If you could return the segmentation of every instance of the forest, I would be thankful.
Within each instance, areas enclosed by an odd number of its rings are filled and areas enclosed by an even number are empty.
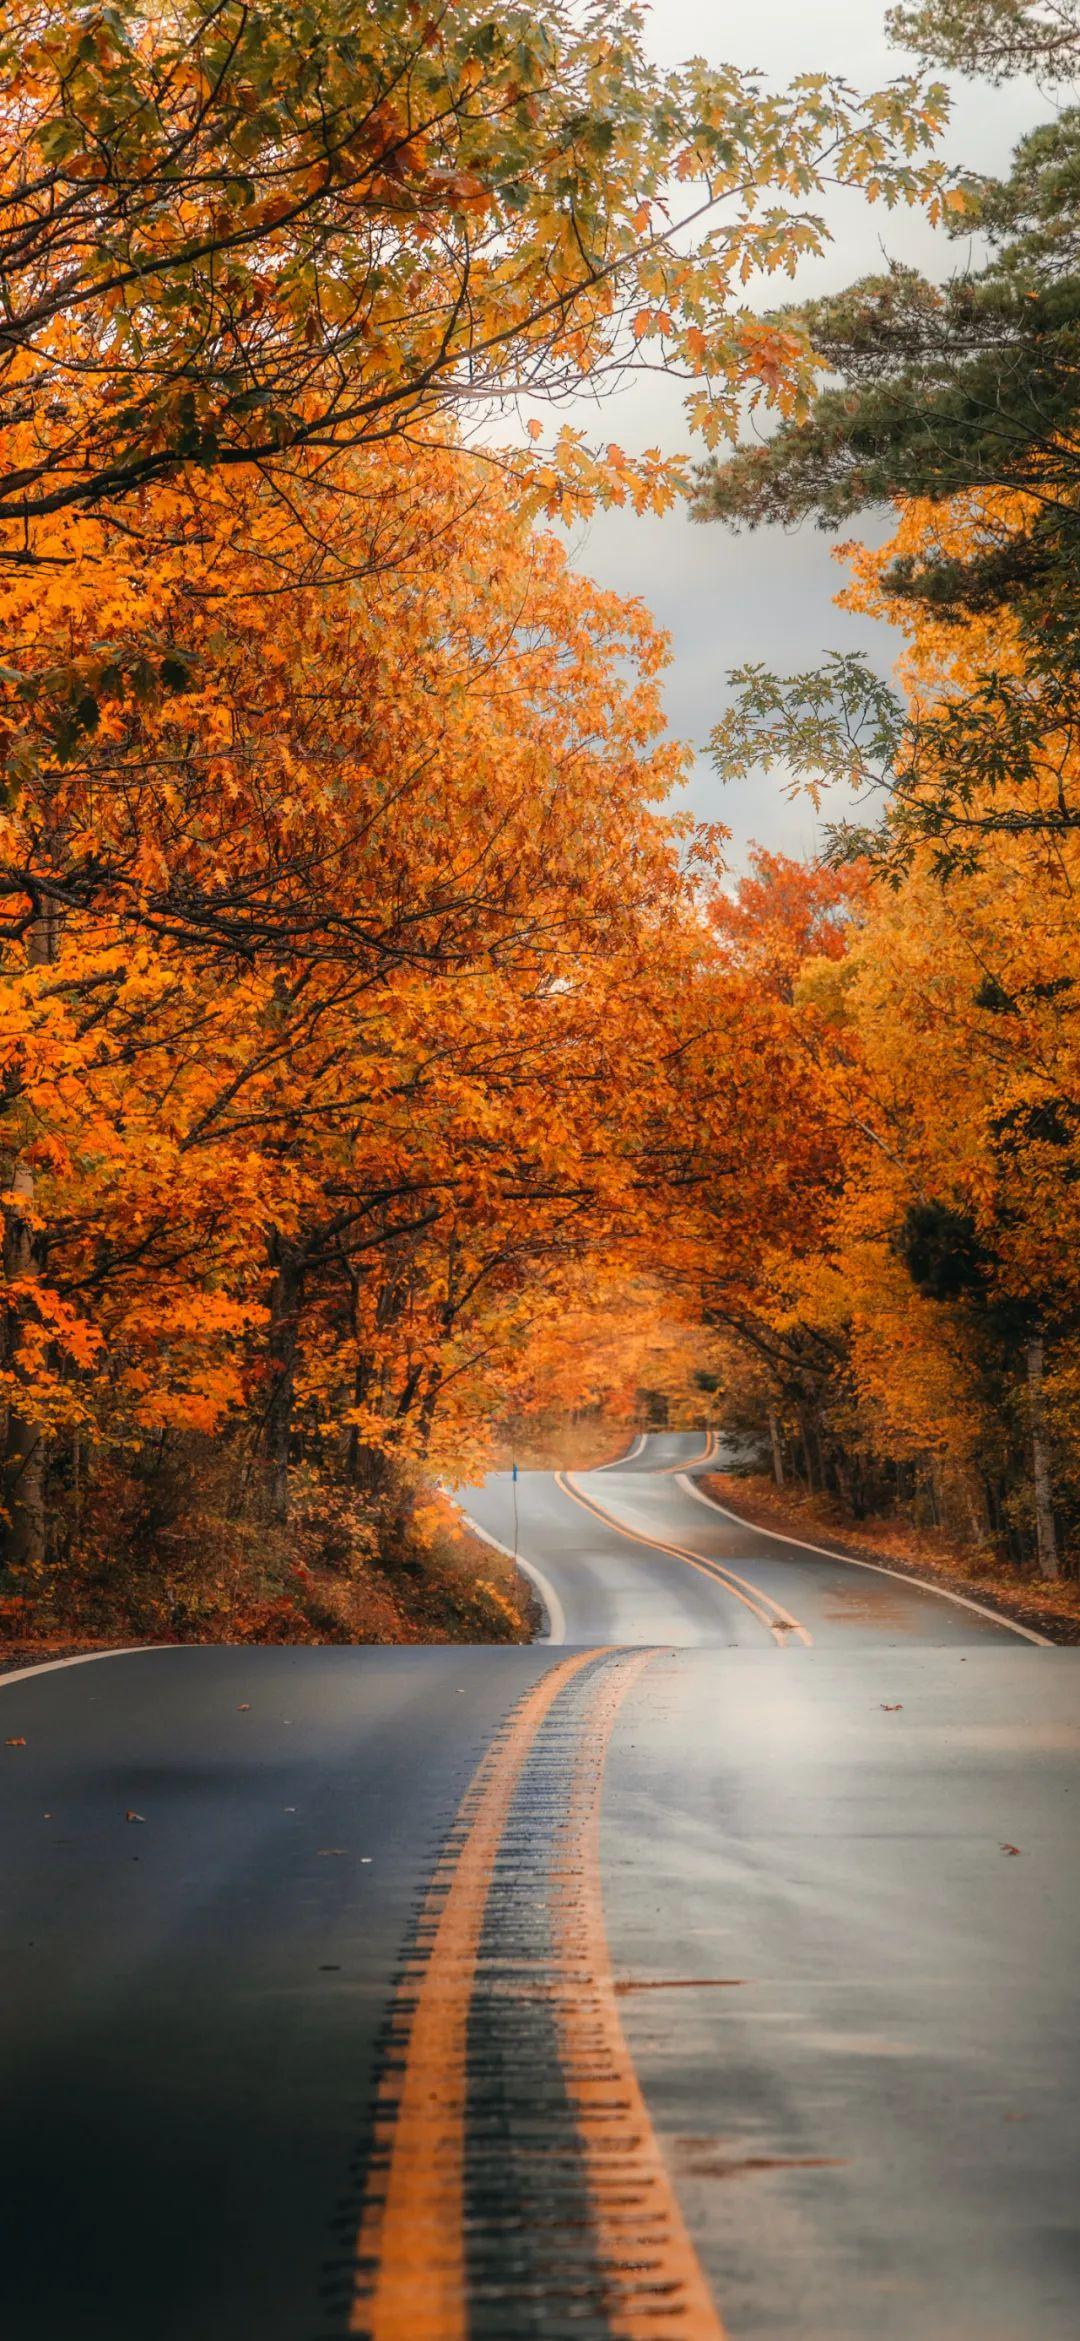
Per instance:
[[[815,1501],[857,1536],[892,1518],[946,1555],[1064,1600],[1080,1566],[1080,745],[1077,416],[1080,334],[1080,27],[1065,0],[937,0],[893,12],[896,79],[865,93],[821,73],[779,92],[725,64],[654,65],[634,6],[434,0],[10,1],[0,26],[0,1179],[2,1189],[0,1622],[7,1637],[301,1640],[519,1637],[527,1628],[511,1580],[458,1535],[446,1491],[567,1422],[608,1448],[644,1421],[712,1421],[750,1444],[781,1496]],[[841,542],[841,601],[899,634],[894,682],[847,652],[800,676],[743,668],[710,745],[721,774],[777,771],[823,807],[826,847],[812,863],[760,851],[741,879],[726,868],[724,832],[672,807],[691,753],[664,721],[665,639],[643,604],[594,586],[569,558],[567,525],[608,504],[736,530],[778,521],[841,529],[890,507],[887,541]],[[894,267],[810,306],[768,306],[759,288],[823,247],[822,193],[838,184],[883,207],[918,206],[943,233],[942,283]],[[1034,75],[1054,96],[1000,182],[945,168],[936,151],[954,71]],[[603,391],[649,366],[681,379],[699,458],[605,441]],[[597,397],[596,439],[558,415],[583,384]]]

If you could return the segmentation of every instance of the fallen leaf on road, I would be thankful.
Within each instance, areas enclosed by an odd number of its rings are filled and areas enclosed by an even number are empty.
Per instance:
[[[846,2166],[846,2158],[818,2156],[755,2155],[743,2157],[731,2157],[710,2140],[689,2137],[675,2139],[675,2147],[680,2159],[694,2175],[722,2180],[792,2169],[826,2169]]]
[[[242,1712],[250,1711],[251,1702],[245,1702],[240,1704],[237,1711]]]
[[[1004,1843],[1001,1846],[1001,1851],[1005,1854],[1011,1856],[1019,1855],[1021,1849],[1015,1845]]]
[[[8,1738],[4,1744],[9,1747],[24,1747],[27,1743],[25,1737],[21,1736]]]
[[[619,1996],[645,1991],[741,1987],[747,1979],[727,1977],[706,1977],[680,1978],[622,1978],[616,1981],[615,1992]]]
[[[896,1712],[901,1711],[903,1702],[891,1703],[893,1704],[881,1702],[881,1707],[883,1712]]]
[[[133,1809],[128,1808],[125,1813],[125,1820],[129,1823],[141,1823],[145,1821],[145,1816]]]

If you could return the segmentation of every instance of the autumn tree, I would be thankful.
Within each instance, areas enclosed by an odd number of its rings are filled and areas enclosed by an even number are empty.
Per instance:
[[[811,869],[760,849],[734,891],[716,890],[708,907],[711,944],[695,984],[698,1039],[675,1067],[675,1092],[685,1091],[679,1121],[686,1130],[679,1272],[696,1283],[708,1325],[748,1358],[764,1416],[798,1442],[811,1481],[834,1469],[840,1446],[832,1437],[827,1403],[844,1360],[842,1337],[824,1321],[792,1304],[791,1277],[825,1247],[861,1097],[861,1073],[837,1041],[834,1005],[795,1007],[806,964],[841,964],[860,890],[855,873]]]
[[[1067,871],[1033,888],[1029,847],[1020,842],[999,846],[993,866],[956,879],[944,895],[928,869],[915,867],[901,889],[875,897],[854,946],[845,1002],[875,1104],[866,1119],[881,1141],[858,1158],[837,1226],[838,1265],[849,1259],[859,1325],[857,1371],[871,1382],[884,1421],[895,1420],[911,1357],[926,1349],[942,1361],[922,1436],[948,1467],[965,1474],[978,1512],[1015,1551],[1036,1551],[1045,1575],[1056,1570],[1055,1504],[1062,1525],[1075,1519],[1077,1453],[1070,1378],[1080,1312],[1074,1219],[1080,1121],[1076,1111],[1076,936]],[[896,1279],[886,1247],[923,1298],[908,1317],[879,1305]]]
[[[917,836],[934,837],[940,866],[948,870],[999,833],[1065,835],[1080,821],[1075,795],[1066,784],[1078,714],[1074,683],[1080,612],[1077,596],[1076,358],[1080,303],[1077,257],[1077,116],[1068,108],[1021,141],[1008,179],[967,181],[946,200],[945,225],[965,246],[965,262],[943,286],[899,266],[776,320],[807,332],[832,378],[805,415],[786,420],[773,437],[699,473],[696,510],[739,526],[812,517],[825,529],[889,499],[941,508],[942,527],[922,530],[918,555],[905,547],[880,574],[879,591],[957,625],[996,610],[1013,615],[1026,646],[1022,667],[994,657],[967,674],[964,695],[906,707],[859,656],[837,656],[815,671],[781,678],[756,665],[731,676],[737,699],[715,734],[716,759],[735,775],[758,760],[788,762],[813,785],[840,778],[898,815],[882,838],[840,828],[837,848],[900,856]],[[947,5],[894,11],[893,28],[942,62],[1016,72],[1041,62],[1063,75],[1078,52],[1075,9],[949,0]],[[991,248],[989,262],[974,265],[975,238]],[[963,510],[963,526],[947,525],[953,505]]]
[[[21,0],[0,35],[0,252],[9,309],[0,337],[0,545],[11,568],[112,567],[118,537],[140,542],[160,521],[164,570],[194,533],[207,477],[258,475],[284,507],[285,524],[266,549],[266,591],[283,592],[290,576],[346,589],[356,562],[406,558],[407,534],[391,522],[346,552],[365,456],[395,445],[409,451],[482,424],[479,442],[533,508],[572,514],[600,497],[670,500],[680,470],[654,451],[640,462],[566,428],[500,449],[489,425],[513,401],[554,401],[584,383],[598,391],[637,363],[683,373],[695,422],[710,439],[735,429],[746,396],[790,409],[812,381],[803,338],[762,329],[740,298],[748,272],[788,267],[825,237],[813,200],[832,179],[900,201],[940,204],[945,172],[920,154],[942,121],[941,93],[907,77],[865,100],[823,76],[776,97],[753,75],[696,62],[671,75],[648,63],[636,14],[610,1],[586,14],[552,3],[495,17],[475,3],[427,12],[410,0],[373,12],[358,0],[249,9],[239,0],[182,0],[148,13],[129,0],[105,10]],[[113,703],[129,712],[192,685],[192,636],[99,597],[100,623],[75,656],[23,634],[18,599],[7,607],[0,715],[10,778],[39,798],[29,854],[6,881],[15,923],[49,901],[67,909],[116,885],[131,914],[136,896],[103,844],[76,874],[50,813],[54,776],[84,758]],[[167,484],[176,502],[145,504],[147,491]],[[189,898],[176,894],[168,916],[183,924]]]
[[[664,1159],[663,1220],[652,1229],[653,1257],[678,1289],[695,1291],[715,1342],[724,1418],[762,1444],[781,1487],[793,1479],[838,1504],[848,1521],[895,1509],[1050,1577],[1072,1563],[1080,1501],[1076,1368],[1078,1167],[1076,843],[1019,830],[942,884],[933,844],[920,838],[887,884],[865,864],[811,867],[758,851],[739,885],[716,892],[709,903],[710,947],[688,966],[682,989],[682,1044],[666,1062],[670,1110],[656,1125]],[[855,555],[854,606],[904,620],[904,683],[928,709],[985,657],[992,626],[1001,658],[1022,672],[1023,650],[1015,620],[985,617],[965,632],[879,591],[898,554],[947,524],[936,506],[906,507],[894,542]],[[966,517],[960,508],[946,517],[959,543]]]
[[[834,874],[765,862],[722,917],[726,934],[718,1006],[731,1014],[730,1088],[756,1158],[768,1152],[780,1192],[739,1199],[704,1185],[695,1218],[703,1250],[698,1282],[709,1315],[734,1341],[723,1375],[729,1417],[767,1443],[778,1482],[794,1479],[839,1501],[848,1519],[898,1508],[1052,1577],[1069,1562],[1080,1502],[1075,1363],[1080,1294],[1076,1276],[1077,1109],[1076,926],[1067,885],[1039,894],[1030,886],[1029,845],[1001,846],[995,864],[940,885],[925,851],[898,886],[858,883],[823,926],[760,915],[756,889],[809,907]],[[736,1168],[737,1139],[727,1136],[716,1165],[750,1184],[750,1157]]]
[[[500,1367],[528,1277],[562,1287],[631,1212],[653,1093],[694,932],[693,871],[655,809],[681,768],[681,751],[663,738],[657,684],[664,651],[644,612],[573,577],[560,546],[531,527],[501,475],[453,450],[432,450],[423,465],[387,448],[380,501],[366,463],[357,515],[391,506],[411,538],[408,564],[374,562],[339,600],[318,585],[269,598],[250,544],[290,562],[280,503],[258,479],[206,482],[197,536],[178,507],[156,514],[151,549],[127,541],[110,577],[114,604],[153,596],[167,627],[181,607],[196,650],[213,645],[188,694],[111,710],[50,808],[80,852],[110,851],[135,896],[136,921],[116,895],[67,913],[45,957],[35,955],[36,921],[9,947],[6,979],[9,1191],[25,1195],[31,1254],[8,1281],[10,1422],[36,1422],[39,1477],[9,1491],[9,1511],[40,1557],[46,1538],[40,1471],[61,1485],[75,1438],[84,1458],[157,1437],[228,1429],[280,1511],[296,1453],[334,1455],[352,1480],[377,1490],[396,1463],[430,1449],[439,1419],[458,1425]],[[75,566],[24,617],[44,633],[93,625],[99,580]],[[635,1106],[624,1099],[627,1053],[643,1064]],[[159,553],[166,524],[177,536],[171,565]]]
[[[637,13],[607,0],[584,16],[552,0],[540,9],[425,8],[399,0],[373,14],[356,0],[272,1],[254,12],[236,0],[179,0],[148,13],[127,0],[100,9],[24,0],[8,11],[1,47],[5,160],[0,235],[7,300],[3,346],[10,424],[32,417],[42,437],[0,484],[12,556],[34,558],[33,520],[63,508],[101,505],[191,463],[276,465],[300,448],[355,448],[444,419],[447,407],[566,387],[624,361],[626,325],[709,379],[721,422],[757,370],[754,324],[728,304],[746,266],[780,266],[824,233],[805,207],[826,179],[868,182],[892,200],[932,195],[942,175],[909,159],[940,124],[940,93],[905,79],[862,105],[842,83],[817,76],[777,99],[753,76],[695,63],[669,75],[647,61]],[[776,366],[775,388],[799,355],[793,344]]]

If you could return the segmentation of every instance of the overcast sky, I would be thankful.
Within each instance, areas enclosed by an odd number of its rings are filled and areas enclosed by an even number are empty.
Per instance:
[[[575,563],[603,583],[645,599],[671,637],[674,657],[666,689],[672,730],[700,749],[724,699],[724,671],[754,658],[786,670],[815,663],[825,648],[862,646],[885,672],[897,648],[891,630],[836,610],[831,600],[842,580],[829,550],[836,540],[808,525],[793,533],[774,529],[734,537],[719,526],[692,525],[682,508],[662,519],[602,513],[572,540]],[[737,8],[704,0],[665,0],[651,12],[650,43],[659,61],[671,65],[693,54],[762,70],[779,84],[806,70],[831,70],[870,90],[904,70],[906,60],[884,40],[884,0],[762,0]],[[957,248],[915,215],[899,215],[840,191],[825,206],[834,240],[825,258],[806,265],[778,300],[836,288],[883,264],[885,254],[912,262],[941,278],[957,265]],[[723,820],[732,828],[731,864],[741,867],[751,838],[796,853],[813,852],[817,825],[806,799],[790,802],[775,778],[723,786],[702,753],[695,766],[689,801],[701,818]],[[1002,89],[955,81],[952,125],[941,152],[974,168],[1000,171],[1018,135],[1049,111],[1046,100],[1017,83]],[[604,404],[603,435],[631,448],[687,446],[681,386],[649,377]]]

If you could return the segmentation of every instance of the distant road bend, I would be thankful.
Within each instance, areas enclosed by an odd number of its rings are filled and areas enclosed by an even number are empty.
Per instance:
[[[897,1641],[941,1646],[987,1639],[998,1646],[1034,1636],[972,1603],[921,1585],[897,1572],[851,1561],[752,1527],[706,1498],[689,1475],[713,1459],[714,1442],[705,1434],[669,1433],[638,1440],[623,1460],[588,1473],[499,1473],[461,1498],[468,1515],[483,1532],[520,1557],[546,1600],[556,1639],[573,1644],[600,1640],[759,1647],[766,1643],[841,1647]]]
[[[660,2341],[1072,2341],[1080,2326],[1076,2169],[1079,1657],[905,1579],[748,1529],[694,1488],[704,1439],[650,1437],[603,1472],[494,1478],[462,1499],[476,1522],[534,1569],[553,1637],[530,1648],[162,1648],[0,1677],[2,2044],[0,2332],[17,2341]]]

